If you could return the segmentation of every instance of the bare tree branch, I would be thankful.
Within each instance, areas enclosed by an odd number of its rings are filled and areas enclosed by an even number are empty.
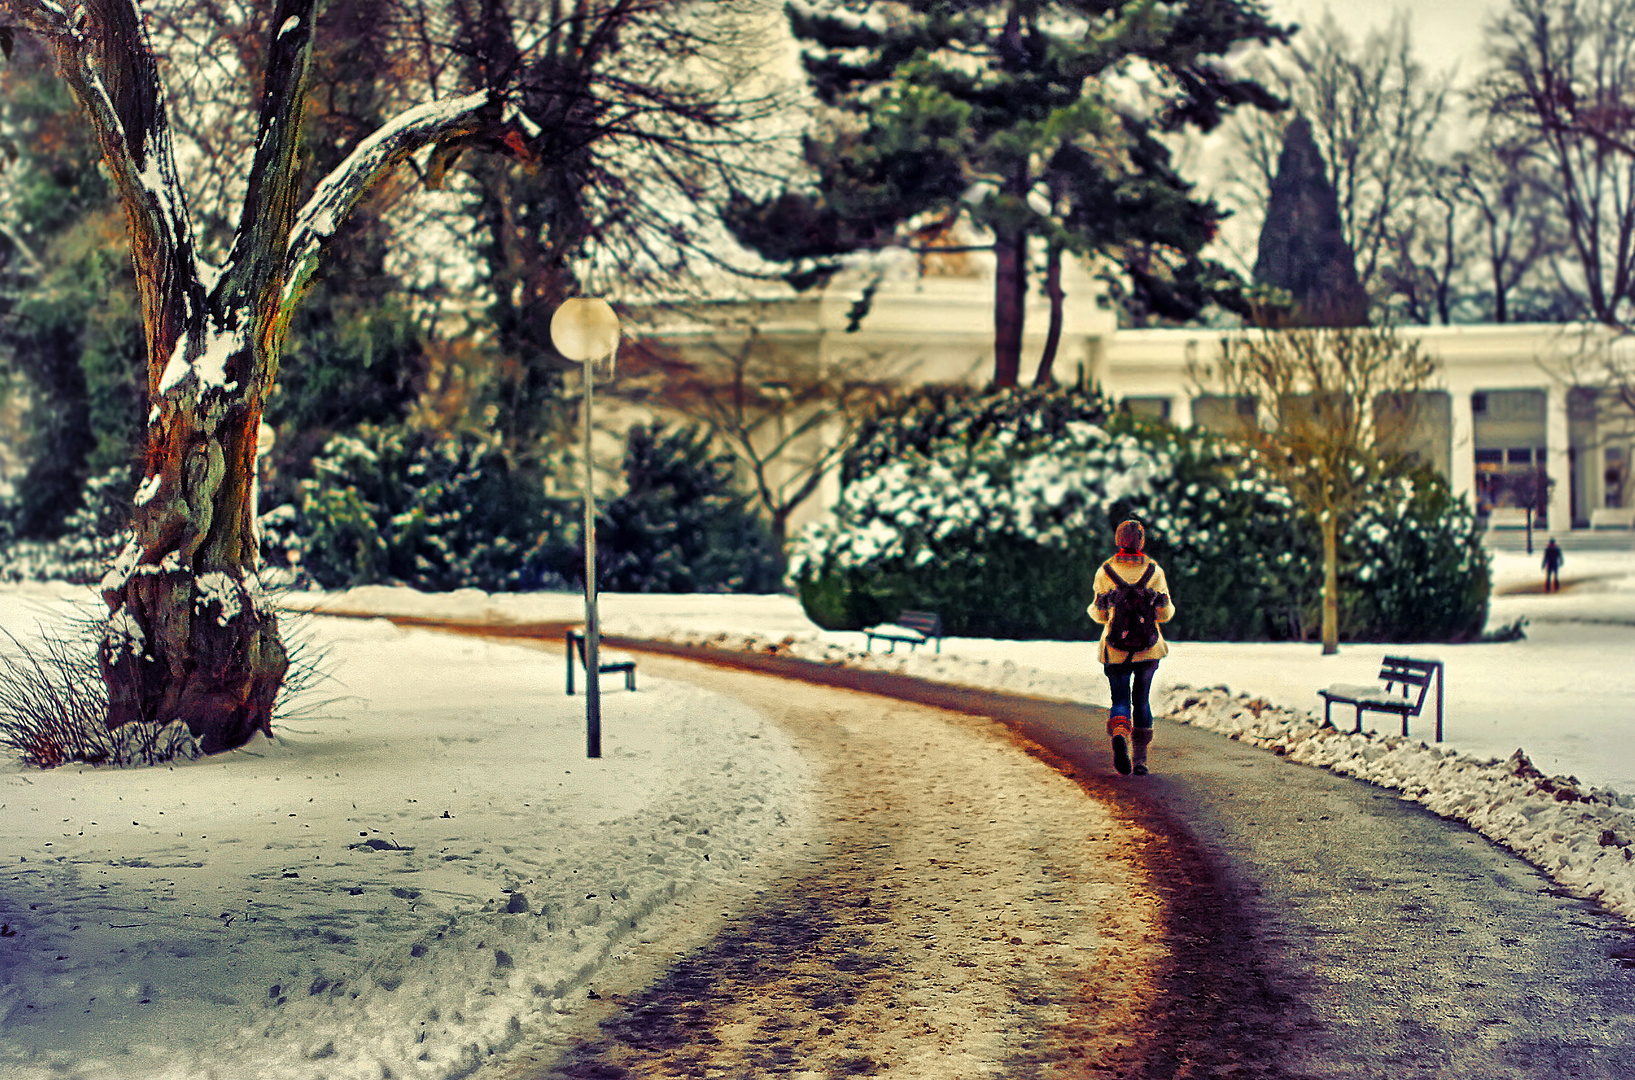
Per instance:
[[[296,216],[285,262],[282,307],[286,314],[298,300],[318,266],[323,246],[376,179],[428,145],[448,142],[487,131],[494,132],[498,143],[509,129],[500,118],[499,100],[492,91],[484,90],[431,102],[405,112],[362,142],[318,187]]]
[[[0,14],[19,20],[21,26],[36,33],[51,49],[67,86],[93,124],[109,171],[127,214],[149,346],[150,392],[155,391],[159,357],[168,357],[190,320],[202,310],[191,224],[179,187],[163,87],[140,10],[133,0],[96,0],[76,5],[71,13],[51,0],[0,0]]]

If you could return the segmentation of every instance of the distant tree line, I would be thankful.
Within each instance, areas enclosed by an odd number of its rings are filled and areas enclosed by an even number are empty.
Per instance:
[[[1630,0],[1510,0],[1493,19],[1474,70],[1432,73],[1414,55],[1406,15],[1357,42],[1330,20],[1300,30],[1284,50],[1266,51],[1250,69],[1290,106],[1281,114],[1242,112],[1230,123],[1237,168],[1227,170],[1221,197],[1249,224],[1279,231],[1289,223],[1267,212],[1290,124],[1299,123],[1336,194],[1341,232],[1374,316],[1401,324],[1586,320],[1623,328],[1635,314],[1635,109],[1635,3]],[[1234,263],[1249,272],[1255,255],[1239,249]]]

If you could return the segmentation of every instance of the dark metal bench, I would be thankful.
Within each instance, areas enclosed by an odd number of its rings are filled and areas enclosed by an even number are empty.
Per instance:
[[[571,696],[575,694],[575,675],[574,654],[576,646],[580,667],[587,667],[585,635],[579,631],[568,630],[566,636],[567,657],[566,668],[566,693]],[[626,690],[635,691],[635,662],[628,660],[603,663],[599,661],[598,668],[600,672],[624,672]]]
[[[890,652],[894,652],[896,643],[901,642],[910,644],[911,650],[918,645],[934,639],[936,643],[936,650],[940,655],[940,644],[943,634],[940,613],[904,610],[900,612],[895,623],[878,625],[864,629],[868,651],[872,651],[873,640],[879,639],[891,642]]]
[[[1431,684],[1435,683],[1436,742],[1443,739],[1444,674],[1442,662],[1394,656],[1385,656],[1378,677],[1383,686],[1377,684],[1364,686],[1339,684],[1317,691],[1325,700],[1325,724],[1330,724],[1331,708],[1336,703],[1351,705],[1356,711],[1355,734],[1362,730],[1362,713],[1366,710],[1400,714],[1402,721],[1402,735],[1408,736],[1410,717],[1421,715]],[[1400,687],[1400,693],[1394,692],[1392,687]]]

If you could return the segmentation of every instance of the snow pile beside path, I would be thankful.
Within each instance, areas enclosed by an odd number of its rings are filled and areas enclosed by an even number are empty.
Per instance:
[[[1519,749],[1507,760],[1477,758],[1408,738],[1371,732],[1354,734],[1323,726],[1312,714],[1285,708],[1221,687],[1202,689],[1177,686],[1155,696],[1155,711],[1172,720],[1214,731],[1308,765],[1321,767],[1393,790],[1439,814],[1464,823],[1531,862],[1561,884],[1601,902],[1607,908],[1635,921],[1635,799],[1607,789],[1582,787],[1575,777],[1546,777]]]

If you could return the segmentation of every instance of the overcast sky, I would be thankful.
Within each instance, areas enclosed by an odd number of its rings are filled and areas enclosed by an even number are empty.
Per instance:
[[[1398,10],[1409,11],[1414,48],[1429,69],[1442,70],[1458,62],[1460,75],[1469,77],[1478,67],[1483,28],[1492,16],[1506,8],[1506,0],[1406,0],[1398,4],[1382,0],[1270,0],[1269,7],[1277,19],[1315,28],[1327,9],[1341,27],[1358,40],[1375,27],[1384,27]]]

